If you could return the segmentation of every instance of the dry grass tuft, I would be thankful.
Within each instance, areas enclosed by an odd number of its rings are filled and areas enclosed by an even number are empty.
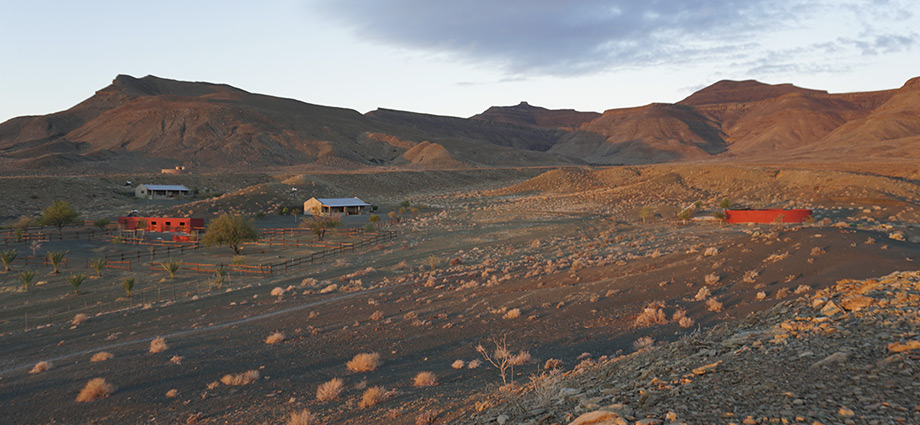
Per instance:
[[[437,378],[435,374],[431,372],[427,371],[423,371],[418,373],[413,380],[413,387],[427,387],[437,385]]]
[[[349,370],[355,372],[366,372],[375,370],[380,364],[380,354],[375,352],[376,353],[361,353],[354,356],[352,360],[347,362],[346,365]]]
[[[46,371],[50,369],[52,365],[50,362],[45,361],[41,361],[37,363],[36,363],[33,368],[28,372],[31,374],[35,374],[40,373]]]
[[[168,347],[164,338],[158,337],[151,341],[149,349],[149,353],[159,353],[165,351]]]
[[[366,408],[374,406],[386,400],[389,394],[383,387],[379,386],[376,386],[369,388],[363,393],[361,401],[359,403],[359,407]]]
[[[239,386],[251,384],[259,379],[260,375],[259,371],[255,370],[250,370],[239,374],[231,375],[233,374],[228,374],[221,378],[221,382],[225,385],[232,386]]]
[[[719,252],[718,248],[714,247],[708,247],[704,252],[704,256],[713,256],[718,254]]]
[[[694,297],[694,300],[698,301],[702,301],[709,297],[711,295],[711,291],[706,287],[702,287],[697,293]]]
[[[553,370],[560,369],[564,365],[563,364],[562,360],[558,359],[551,358],[545,361],[543,368],[545,370]]]
[[[183,359],[183,357],[178,355],[175,355],[170,358],[170,362],[176,365],[180,365]]]
[[[520,366],[529,363],[533,361],[533,359],[529,352],[525,351],[520,351],[519,353],[508,358],[508,364],[515,366]]]
[[[466,365],[465,361],[463,360],[457,359],[459,360],[455,360],[451,365],[452,368],[457,369],[463,369]]]
[[[758,291],[756,295],[756,299],[761,301],[767,298],[767,296],[766,292],[762,291]]]
[[[312,413],[306,409],[304,409],[299,412],[291,412],[288,420],[285,425],[313,425],[319,423],[317,415]]]
[[[416,425],[430,425],[434,424],[437,420],[438,412],[431,410],[426,410],[419,414],[416,418]]]
[[[679,309],[673,313],[672,317],[672,321],[678,323],[681,327],[686,328],[693,326],[694,320],[686,315],[688,313],[683,309]]]
[[[381,310],[377,310],[370,316],[370,320],[374,321],[378,321],[383,319],[384,318],[384,314]]]
[[[338,398],[344,388],[344,383],[342,379],[334,378],[318,386],[316,396],[317,400],[324,402],[334,400]]]
[[[82,313],[78,313],[73,318],[71,323],[75,326],[79,325],[85,322],[88,318],[87,314]]]
[[[94,378],[87,382],[76,398],[76,402],[89,402],[100,398],[105,397],[114,392],[115,388],[106,382],[104,378]]]
[[[660,302],[652,302],[638,315],[635,321],[635,327],[644,327],[659,324],[667,324],[667,319],[663,309],[664,305]]]
[[[111,353],[106,352],[102,351],[104,352],[99,352],[94,354],[90,359],[91,362],[99,362],[108,360],[114,357]]]
[[[284,333],[280,332],[275,332],[267,337],[265,341],[266,344],[275,344],[284,341],[286,337]]]
[[[633,344],[634,348],[638,351],[648,349],[654,346],[655,340],[650,336],[645,336],[637,339]]]
[[[502,317],[505,319],[513,319],[517,318],[521,316],[521,310],[517,308],[515,308],[506,312],[504,316]]]
[[[706,284],[709,285],[714,285],[720,282],[720,276],[716,273],[710,273],[712,274],[707,274],[704,279]]]
[[[716,298],[710,298],[706,300],[706,305],[708,310],[712,312],[721,312],[723,308],[723,304],[715,299]]]

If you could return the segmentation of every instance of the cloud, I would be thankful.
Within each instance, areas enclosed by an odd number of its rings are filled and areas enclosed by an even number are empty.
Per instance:
[[[665,65],[675,66],[706,62],[739,63],[762,61],[761,70],[790,68],[789,64],[769,65],[763,61],[776,53],[760,45],[762,36],[812,24],[826,14],[843,10],[866,19],[908,22],[913,15],[909,2],[893,0],[808,1],[754,0],[645,0],[621,1],[599,0],[474,0],[447,2],[424,0],[315,0],[322,11],[362,40],[435,53],[498,68],[510,75],[576,75],[618,69]],[[917,35],[873,34],[848,40],[840,39],[823,48],[857,50],[868,55],[908,49],[917,43]],[[864,31],[873,31],[867,22]]]

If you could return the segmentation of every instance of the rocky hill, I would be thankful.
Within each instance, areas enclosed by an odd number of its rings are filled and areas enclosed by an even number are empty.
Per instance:
[[[481,120],[551,128],[576,129],[586,123],[598,118],[601,114],[594,112],[582,112],[571,109],[559,110],[552,110],[536,106],[532,106],[526,102],[522,102],[518,105],[505,107],[494,106],[481,113],[470,118]]]

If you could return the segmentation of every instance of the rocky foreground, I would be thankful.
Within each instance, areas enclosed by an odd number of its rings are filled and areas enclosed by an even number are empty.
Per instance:
[[[470,415],[467,424],[609,424],[920,424],[920,271],[894,273],[878,279],[841,281],[812,295],[782,303],[738,322],[723,324],[712,329],[614,359],[583,362],[572,371],[560,374],[549,373],[532,381],[519,392],[480,403],[477,407],[495,406]]]

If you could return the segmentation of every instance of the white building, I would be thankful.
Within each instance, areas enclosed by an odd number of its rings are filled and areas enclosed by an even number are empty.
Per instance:
[[[314,214],[318,211],[321,215],[334,214],[344,214],[348,215],[355,214],[361,214],[364,209],[372,206],[357,198],[312,198],[304,202],[304,214]]]
[[[154,199],[180,199],[190,195],[191,191],[186,187],[182,185],[167,185],[141,184],[136,187],[135,192],[135,196],[139,198]]]

